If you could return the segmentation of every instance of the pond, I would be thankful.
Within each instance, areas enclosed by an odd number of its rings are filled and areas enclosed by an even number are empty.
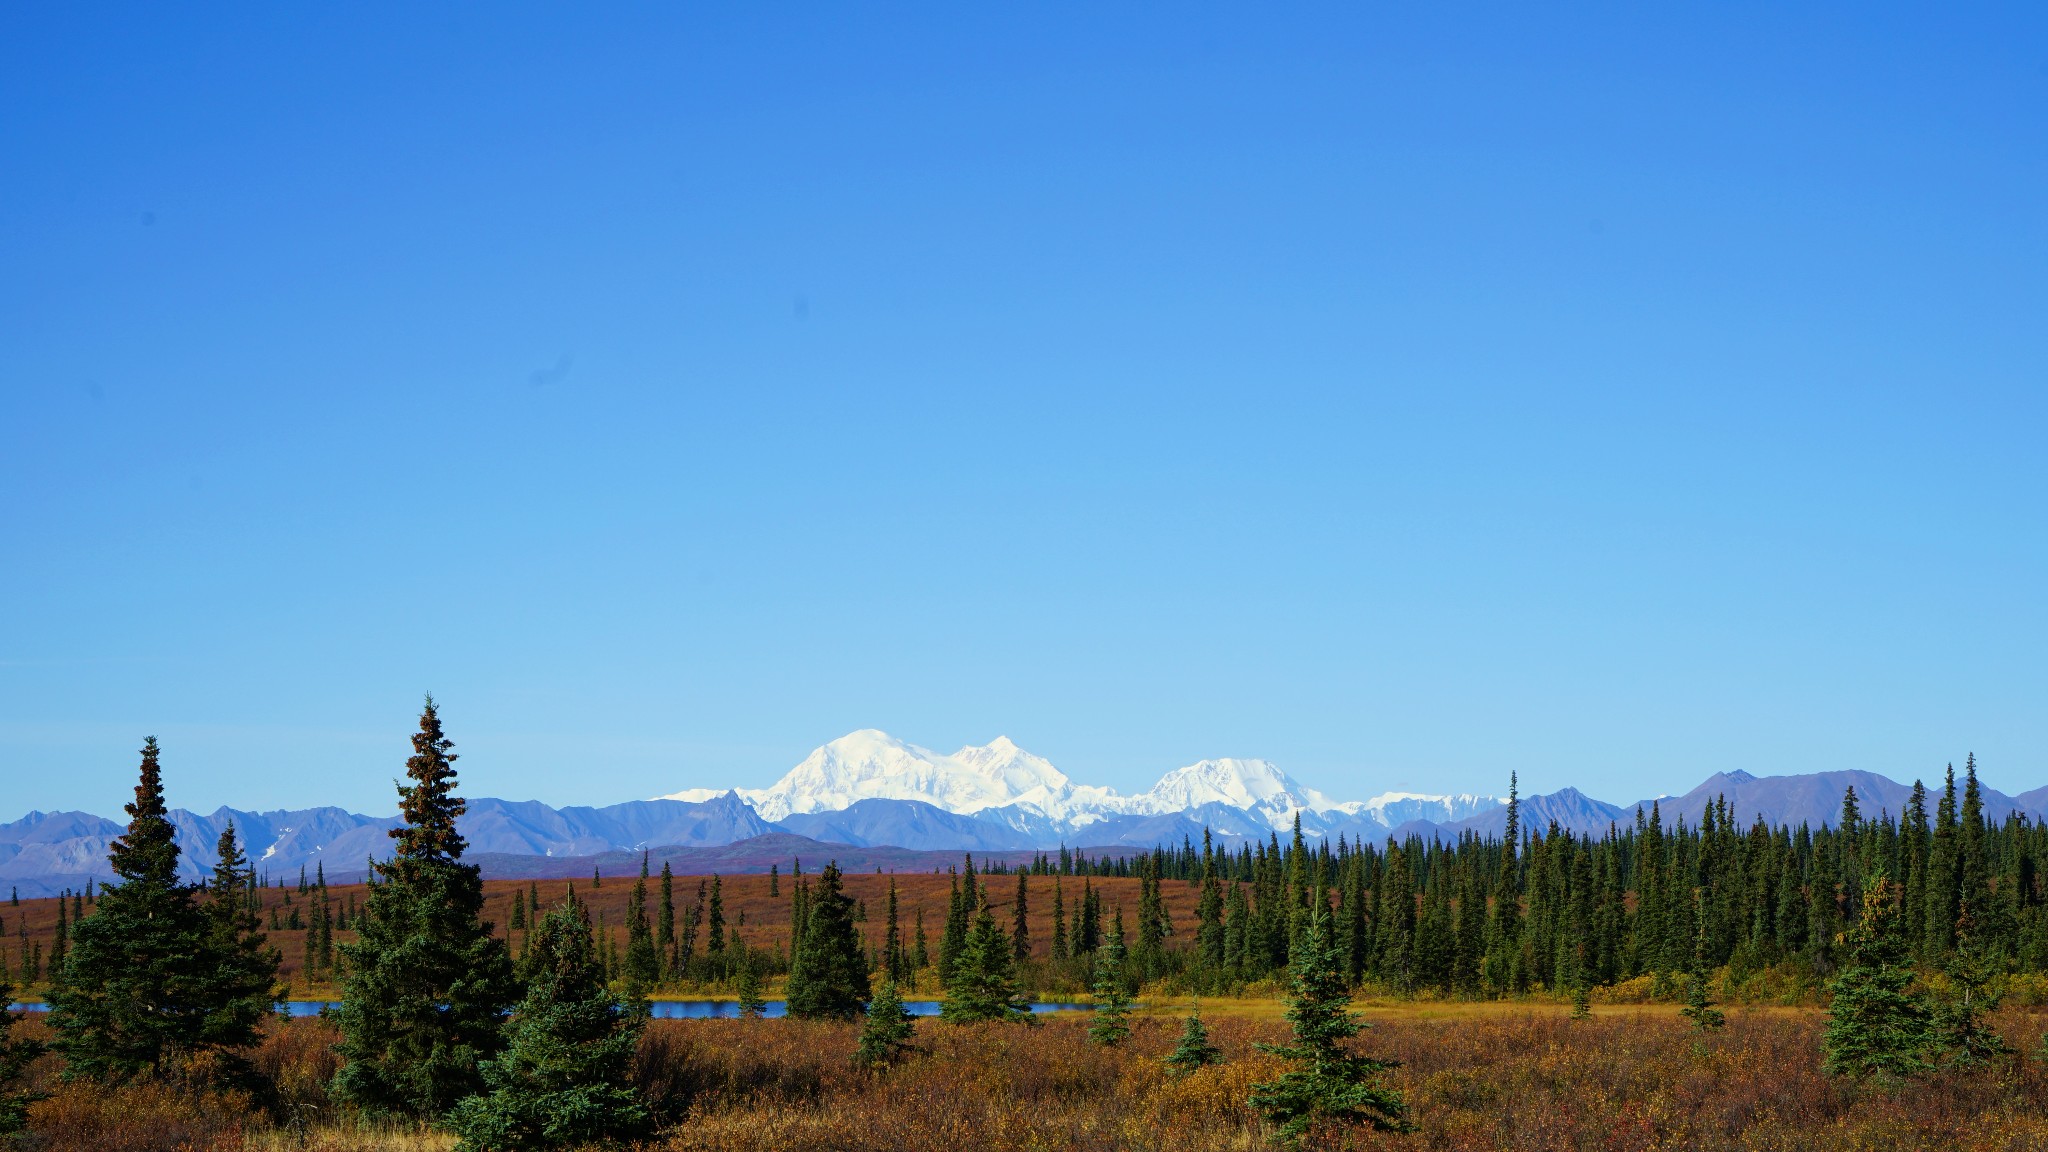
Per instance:
[[[734,1018],[739,1015],[737,1002],[730,1000],[650,1000],[651,1016],[661,1019],[689,1019]],[[293,1000],[278,1005],[290,1017],[309,1017],[341,1008],[340,1002]],[[1092,1010],[1093,1005],[1066,1003],[1032,1003],[1029,1008],[1034,1014]],[[938,1016],[942,1002],[930,1000],[905,1001],[905,1008],[912,1016]],[[766,1001],[765,1017],[774,1018],[786,1015],[786,1002],[779,1000]],[[40,1001],[12,1005],[17,1010],[27,1012],[47,1012],[48,1005]]]

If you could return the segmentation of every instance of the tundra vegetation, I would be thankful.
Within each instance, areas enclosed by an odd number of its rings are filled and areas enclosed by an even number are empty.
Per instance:
[[[2048,1146],[2048,1055],[2036,1006],[2048,999],[2041,827],[1984,820],[1973,763],[1893,816],[1864,817],[1852,792],[1830,828],[1741,828],[1723,803],[1692,827],[1650,811],[1599,836],[1521,828],[1512,792],[1505,838],[1403,843],[1185,843],[1123,858],[1046,852],[1020,865],[966,859],[943,875],[843,875],[831,861],[757,877],[593,876],[588,885],[484,880],[464,856],[453,746],[430,699],[414,736],[393,851],[361,884],[329,884],[324,866],[290,884],[262,875],[229,831],[206,883],[185,882],[164,801],[162,750],[147,742],[126,834],[112,846],[113,885],[3,906],[0,986],[47,1001],[49,1012],[0,1017],[0,1140],[35,1149],[321,1148],[1066,1149],[1305,1147],[1808,1148]],[[650,996],[740,996],[741,1019],[651,1020]],[[322,1017],[285,1019],[270,1010],[287,993],[338,1000]],[[1032,998],[1086,1001],[1097,1012],[1033,1016]],[[905,1000],[938,1000],[938,1017],[909,1016]],[[786,1019],[762,1019],[768,997],[786,1004]]]

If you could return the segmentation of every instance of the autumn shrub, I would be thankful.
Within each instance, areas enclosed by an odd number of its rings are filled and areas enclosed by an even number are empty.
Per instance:
[[[1353,1133],[1339,1142],[1357,1148],[1476,1152],[1499,1149],[1702,1150],[1915,1148],[1977,1150],[2048,1149],[2048,1078],[2038,1063],[2014,1059],[1969,1075],[1938,1074],[1888,1088],[1857,1084],[1821,1071],[1817,1012],[1731,1008],[1726,1029],[1702,1037],[1666,1008],[1604,1010],[1590,1020],[1572,1020],[1559,1008],[1481,1008],[1451,1019],[1374,1010],[1360,1050],[1402,1062],[1390,1082],[1403,1091],[1419,1133],[1406,1136]],[[1083,1020],[1056,1019],[1039,1028],[927,1025],[919,1033],[926,1052],[874,1075],[850,1067],[854,1030],[766,1024],[749,1034],[738,1021],[670,1022],[643,1040],[642,1072],[690,1089],[664,1136],[673,1150],[937,1152],[941,1149],[1198,1152],[1265,1147],[1269,1132],[1245,1105],[1254,1084],[1273,1078],[1278,1065],[1251,1045],[1283,1037],[1283,1023],[1217,1014],[1205,1017],[1227,1063],[1179,1076],[1162,1067],[1179,1031],[1175,1020],[1139,1017],[1128,1042],[1113,1048],[1087,1044]],[[2041,1041],[2043,1017],[2008,1009],[1993,1022],[2015,1048],[2031,1049]]]
[[[194,1093],[175,1086],[150,1083],[111,1087],[81,1082],[57,1084],[49,1097],[31,1106],[28,1132],[20,1138],[24,1148],[54,1152],[206,1152],[239,1146],[250,1108],[248,1097],[236,1094]]]

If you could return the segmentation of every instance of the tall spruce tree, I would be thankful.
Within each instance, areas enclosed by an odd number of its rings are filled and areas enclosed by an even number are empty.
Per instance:
[[[335,1081],[336,1095],[371,1113],[433,1118],[484,1087],[481,1064],[503,1048],[502,1018],[518,997],[509,952],[482,918],[483,892],[478,868],[460,861],[467,845],[455,826],[466,805],[456,794],[453,744],[445,737],[435,702],[427,698],[406,767],[410,784],[398,786],[402,824],[389,833],[397,844],[391,859],[377,865],[356,941],[341,948],[348,965],[338,1022],[344,1064]]]
[[[862,1014],[871,992],[865,953],[853,919],[853,903],[842,891],[842,876],[835,862],[827,863],[810,898],[801,947],[793,959],[786,990],[789,1015],[799,1018],[853,1019]]]
[[[652,1117],[631,1082],[630,1070],[642,1018],[608,989],[599,966],[587,916],[578,907],[566,906],[551,911],[537,924],[529,953],[527,990],[507,1026],[505,1052],[481,1064],[484,1091],[461,1100],[448,1115],[448,1126],[460,1136],[462,1152],[504,1152],[589,1145],[647,1135]]]
[[[661,980],[661,955],[656,945],[653,922],[647,906],[647,884],[649,877],[648,855],[643,851],[643,861],[633,889],[628,911],[628,943],[625,965],[628,987],[627,998],[633,1005],[644,1006],[646,994]]]
[[[238,1047],[256,1037],[260,1022],[272,1009],[278,994],[277,977],[282,954],[269,945],[255,910],[254,874],[240,845],[234,824],[230,822],[217,840],[215,869],[208,887],[207,918],[211,961],[205,968],[210,1000],[218,1006],[207,1030],[210,1040]]]
[[[1492,914],[1488,927],[1483,970],[1486,984],[1496,995],[1523,991],[1528,975],[1523,964],[1521,937],[1521,891],[1519,861],[1520,838],[1518,780],[1512,772],[1505,831],[1501,846],[1501,865],[1495,881]]]
[[[1028,871],[1019,869],[1012,913],[1013,926],[1010,934],[1015,959],[1020,963],[1029,960],[1031,952],[1031,940],[1028,921]]]
[[[1290,966],[1290,995],[1287,1016],[1293,1028],[1293,1043],[1282,1045],[1261,1044],[1257,1047],[1286,1061],[1289,1067],[1279,1079],[1255,1085],[1247,1103],[1277,1126],[1275,1136],[1280,1143],[1297,1147],[1317,1126],[1348,1128],[1363,1124],[1380,1131],[1412,1131],[1402,1093],[1382,1083],[1385,1075],[1395,1064],[1351,1054],[1346,1043],[1365,1026],[1349,1010],[1349,993],[1344,984],[1341,957],[1327,907],[1313,907]]]
[[[72,925],[69,950],[48,994],[55,1047],[66,1059],[65,1077],[117,1082],[170,1070],[194,1055],[210,1050],[232,1053],[256,1043],[255,1016],[247,1011],[244,957],[217,949],[213,926],[191,887],[178,880],[179,851],[163,794],[159,745],[153,737],[145,742],[135,800],[124,808],[131,820],[125,833],[110,846],[109,863],[121,882],[101,891],[94,914]]]

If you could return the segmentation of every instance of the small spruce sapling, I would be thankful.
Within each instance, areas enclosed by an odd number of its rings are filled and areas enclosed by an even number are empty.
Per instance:
[[[1681,1015],[1689,1019],[1696,1030],[1709,1031],[1721,1028],[1725,1023],[1724,1015],[1711,997],[1706,962],[1707,922],[1702,895],[1695,894],[1695,919],[1698,925],[1692,962],[1688,977],[1685,1007],[1680,1010]]]
[[[536,927],[527,990],[506,1028],[507,1046],[503,1054],[480,1065],[486,1091],[462,1099],[447,1116],[448,1124],[461,1139],[460,1152],[494,1152],[576,1146],[634,1138],[648,1133],[652,1118],[631,1083],[631,1064],[643,1020],[607,988],[584,910],[567,906],[550,911]]]
[[[889,1065],[910,1048],[909,1042],[914,1033],[914,1024],[902,1001],[894,980],[884,979],[868,1006],[863,1026],[853,1060],[855,1064],[865,1067],[877,1068]]]
[[[1183,1032],[1174,1050],[1163,1061],[1172,1072],[1184,1075],[1206,1066],[1224,1062],[1221,1051],[1210,1043],[1207,1031],[1200,1018],[1198,1008],[1185,1020]]]
[[[1585,1020],[1591,1018],[1590,1003],[1590,990],[1583,970],[1574,981],[1572,986],[1570,1018],[1574,1020]]]
[[[1107,1047],[1120,1045],[1130,1034],[1129,1018],[1132,1002],[1125,985],[1125,965],[1126,949],[1121,928],[1112,931],[1096,951],[1093,989],[1095,1008],[1088,1031],[1088,1038],[1091,1043]]]
[[[1345,1043],[1363,1029],[1363,1023],[1349,1011],[1349,992],[1344,981],[1342,952],[1336,944],[1328,908],[1319,904],[1308,915],[1308,924],[1295,947],[1290,966],[1290,992],[1287,1016],[1293,1027],[1293,1043],[1284,1045],[1259,1044],[1259,1049],[1283,1059],[1291,1066],[1279,1079],[1255,1085],[1247,1103],[1276,1125],[1275,1139],[1284,1146],[1297,1147],[1318,1124],[1348,1127],[1364,1124],[1378,1131],[1411,1132],[1403,1094],[1383,1083],[1383,1076],[1397,1064],[1350,1054]]]

